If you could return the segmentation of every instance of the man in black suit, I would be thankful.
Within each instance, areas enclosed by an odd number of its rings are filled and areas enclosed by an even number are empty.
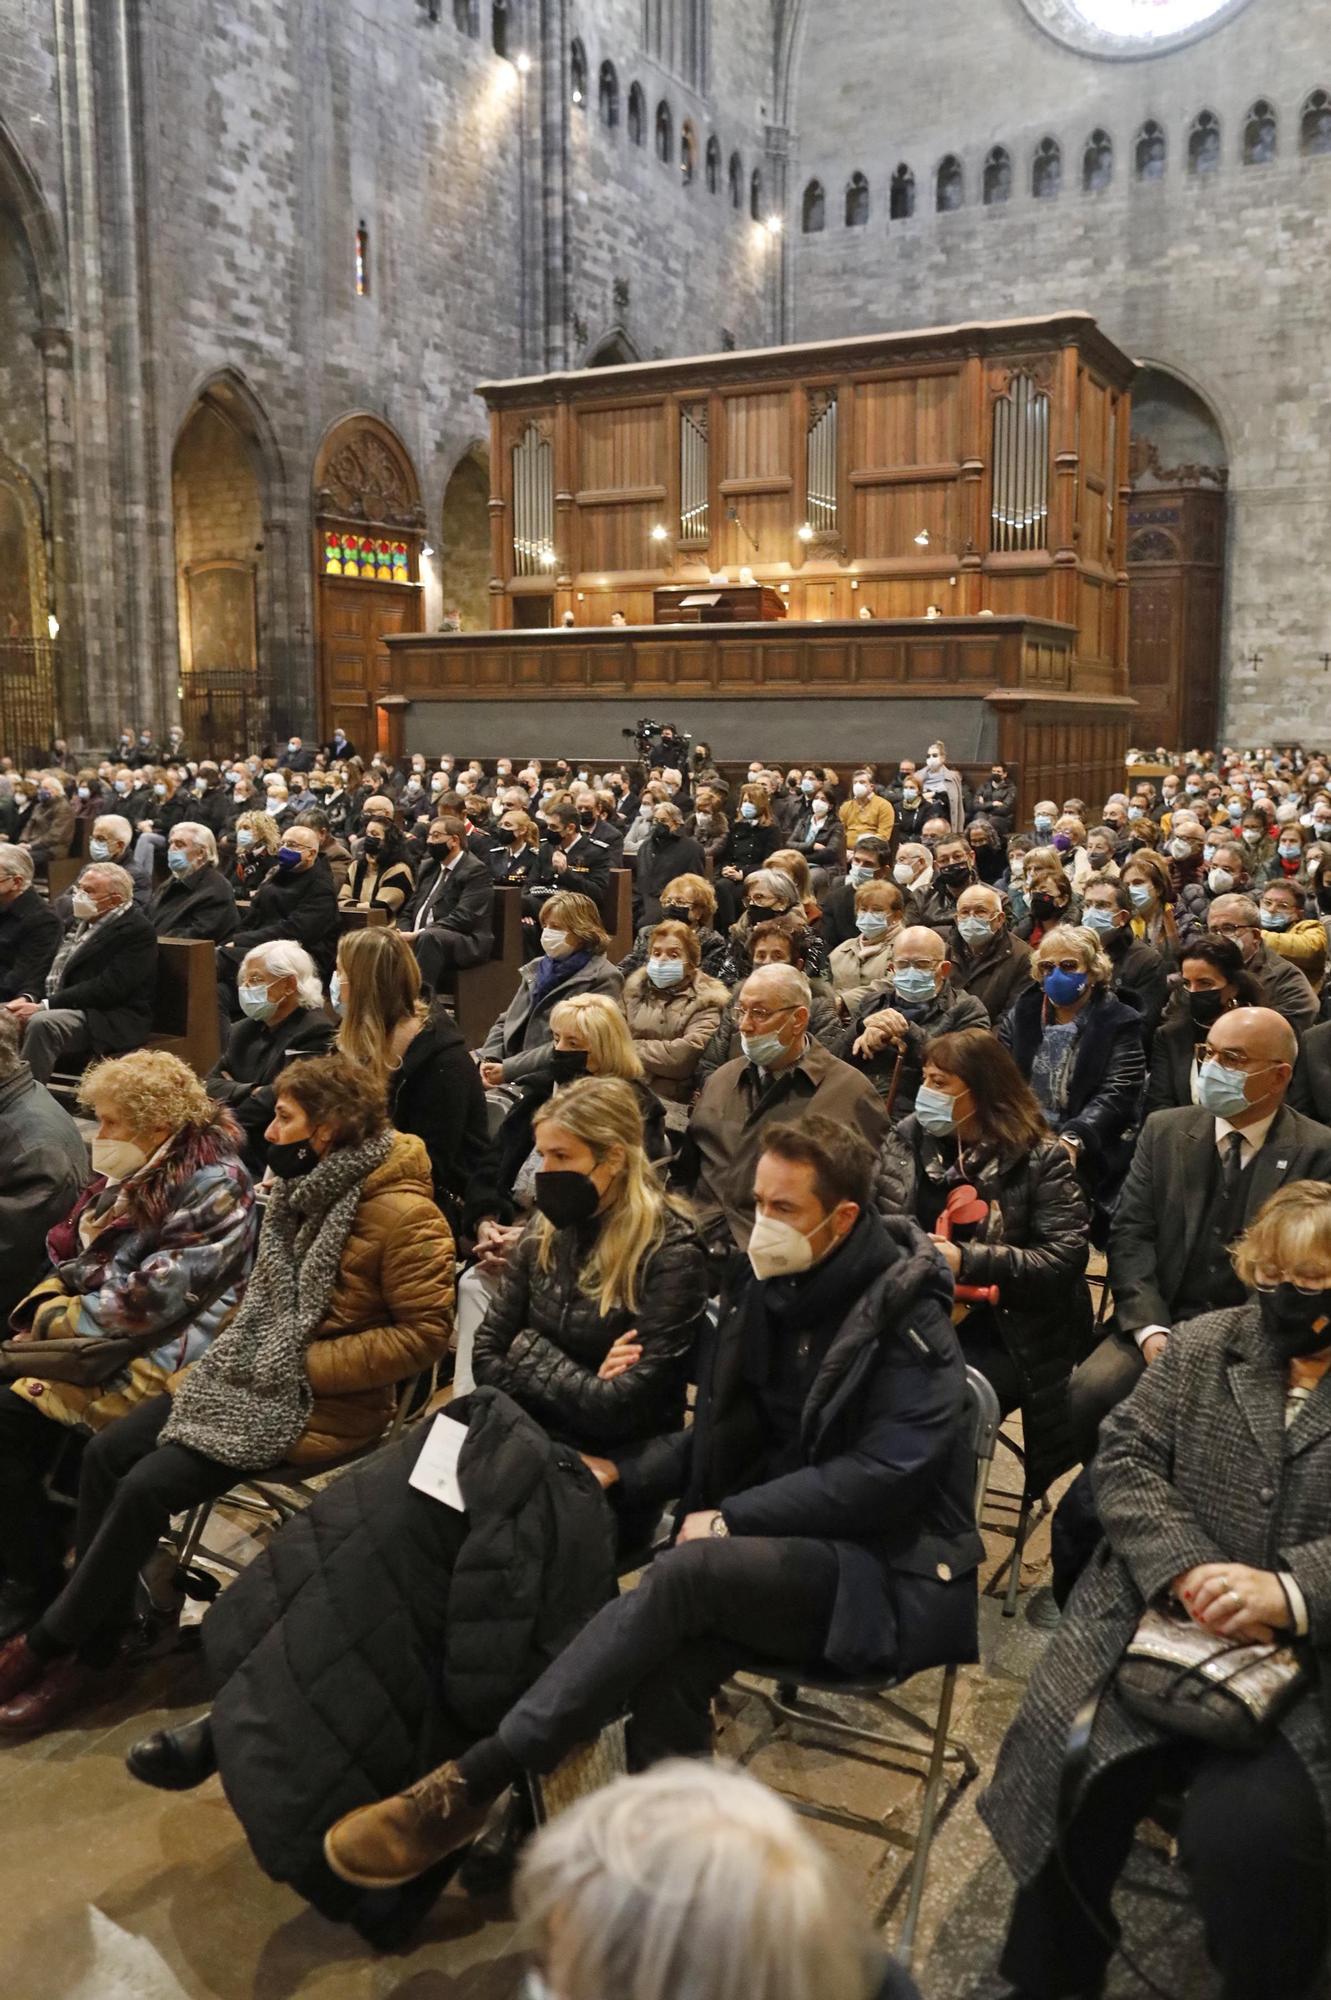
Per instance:
[[[539,914],[539,901],[556,889],[586,894],[603,913],[608,899],[610,866],[607,850],[593,841],[581,830],[577,810],[572,805],[555,807],[547,816],[547,833],[551,843],[545,886],[532,892],[537,901],[533,914]]]
[[[315,752],[303,744],[303,740],[298,736],[293,735],[289,739],[280,761],[283,767],[293,773],[306,773],[313,769],[315,758]]]
[[[330,763],[349,760],[357,755],[356,748],[339,724],[334,730],[330,741],[322,746],[323,753]]]
[[[169,877],[154,893],[149,913],[158,938],[205,939],[215,943],[226,942],[238,928],[239,920],[233,889],[218,867],[218,848],[211,830],[199,822],[181,821],[170,831],[167,854]]]
[[[112,863],[92,863],[81,872],[72,900],[75,926],[56,954],[46,978],[44,999],[10,999],[7,1010],[24,1025],[23,1055],[37,1081],[45,1083],[62,1059],[81,1065],[91,1055],[116,1055],[142,1045],[152,1028],[158,946],[149,918],[133,904],[133,883],[124,869]]]
[[[60,944],[62,928],[59,916],[33,888],[34,866],[25,849],[6,844],[0,846],[0,1003],[19,998],[40,999],[45,991],[45,979]]]
[[[668,883],[683,874],[705,875],[705,864],[702,847],[695,839],[682,833],[683,814],[673,802],[661,802],[654,807],[652,831],[637,852],[634,903],[634,928],[659,922],[661,917],[661,892]]]
[[[845,880],[830,890],[823,900],[823,936],[828,950],[855,937],[855,895],[858,888],[871,881],[891,881],[891,847],[888,841],[876,835],[864,834],[857,840],[849,858],[849,866]]]
[[[256,945],[283,938],[299,944],[308,951],[325,978],[332,969],[338,933],[338,910],[331,872],[320,852],[319,836],[312,827],[295,825],[283,830],[276,868],[267,876],[253,896],[242,930],[217,950],[219,1004],[226,1022],[237,1016],[236,979],[242,960]]]
[[[611,871],[624,867],[624,831],[616,820],[617,801],[614,792],[607,790],[597,790],[594,794],[589,818],[589,809],[580,802],[579,811],[580,825],[593,845],[605,848]]]
[[[1142,1015],[1144,1040],[1149,1043],[1169,998],[1168,967],[1161,954],[1144,939],[1136,939],[1131,928],[1132,899],[1120,881],[1091,880],[1084,889],[1082,924],[1093,931],[1111,963],[1111,992],[1137,1005]]]
[[[447,815],[432,824],[427,845],[434,864],[427,860],[420,889],[408,908],[401,927],[408,934],[425,983],[436,989],[445,970],[474,966],[488,961],[493,951],[494,894],[495,878],[489,866],[468,849],[466,821],[456,815]]]
[[[1302,1038],[1297,1066],[1289,1095],[1290,1106],[1295,1110],[1321,1123],[1331,1125],[1331,1021],[1314,1026]]]
[[[1101,1418],[1124,1397],[1164,1348],[1172,1327],[1208,1312],[1244,1302],[1246,1295],[1229,1262],[1228,1249],[1271,1195],[1289,1182],[1331,1178],[1331,1131],[1285,1105],[1297,1054],[1297,1040],[1287,1021],[1270,1008],[1256,1006],[1223,1013],[1210,1029],[1199,1077],[1200,1104],[1152,1113],[1143,1127],[1114,1217],[1108,1249],[1108,1277],[1115,1310],[1115,1328],[1073,1375],[1069,1404],[1076,1434],[1089,1457]]]

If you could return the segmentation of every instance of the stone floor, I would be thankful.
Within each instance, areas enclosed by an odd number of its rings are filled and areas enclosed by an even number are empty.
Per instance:
[[[0,1747],[0,1984],[13,2000],[391,2000],[508,2000],[517,1990],[520,1963],[505,1910],[448,1893],[409,1952],[376,1960],[353,1935],[331,1925],[260,1873],[214,1779],[194,1795],[159,1795],[129,1781],[121,1762],[126,1745],[150,1728],[188,1719],[204,1705],[197,1660],[186,1653],[153,1663],[130,1692],[69,1728],[32,1743]],[[981,1777],[951,1799],[933,1853],[916,1969],[927,2000],[992,2000],[1003,1988],[991,1975],[1010,1892],[1007,1876],[977,1817],[974,1805],[1043,1639],[1022,1614],[1048,1566],[1048,1525],[1039,1525],[1028,1544],[1021,1612],[1012,1622],[1001,1617],[1001,1589],[1012,1547],[998,1506],[989,1510],[980,1666],[961,1675],[953,1729],[975,1752]],[[912,1826],[919,1792],[905,1777],[815,1739],[765,1741],[766,1713],[753,1696],[727,1703],[722,1745],[768,1781],[799,1797],[884,1818],[887,1841],[814,1822],[855,1882],[867,1909],[894,1933],[906,1861],[894,1837]],[[1155,1981],[1176,2000],[1202,2000],[1216,1989],[1205,1967],[1197,1927],[1162,1856],[1139,1848],[1122,1901],[1125,1929]],[[1143,1991],[1126,1968],[1116,1968],[1109,1990],[1112,2000]],[[1011,1487],[1016,1470],[1001,1452],[994,1484]]]

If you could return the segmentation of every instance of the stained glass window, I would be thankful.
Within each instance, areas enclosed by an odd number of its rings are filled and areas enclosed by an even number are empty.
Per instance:
[[[411,584],[409,548],[405,542],[385,537],[365,536],[329,528],[324,534],[323,571],[326,575],[407,585]]]
[[[370,287],[369,264],[369,231],[362,220],[357,229],[355,239],[355,288],[357,296],[364,297],[369,295]]]

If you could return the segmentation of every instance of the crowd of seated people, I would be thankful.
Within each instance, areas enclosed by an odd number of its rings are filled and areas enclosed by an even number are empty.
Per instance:
[[[135,1576],[174,1515],[278,1466],[362,1462],[314,1502],[360,1561],[332,1495],[356,1493],[395,1520],[426,1425],[385,1445],[400,1391],[441,1362],[477,1455],[523,1449],[536,1494],[559,1466],[576,1474],[577,1522],[542,1500],[541,1559],[555,1575],[576,1543],[587,1588],[551,1646],[496,1665],[493,1698],[474,1704],[447,1682],[417,1721],[441,1754],[383,1764],[371,1798],[345,1790],[284,1875],[328,1910],[373,1922],[359,1895],[432,1877],[513,1787],[625,1712],[637,1762],[706,1748],[709,1702],[735,1657],[889,1672],[974,1657],[978,1534],[970,1512],[964,1363],[1021,1425],[1029,1496],[1074,1473],[1054,1520],[1058,1632],[1015,1723],[988,1814],[1020,1885],[1004,1968],[1030,2000],[1093,1990],[1105,1970],[1108,1899],[1135,1826],[1162,1784],[1184,1794],[1184,1858],[1229,1995],[1270,1991],[1239,1916],[1276,1908],[1292,1996],[1327,1945],[1305,1859],[1329,1853],[1322,1711],[1305,1696],[1246,1780],[1155,1738],[1098,1740],[1072,1831],[1057,1818],[1057,1733],[1156,1598],[1210,1631],[1298,1635],[1314,1652],[1331,1630],[1331,1487],[1316,1482],[1331,1429],[1331,1227],[1320,1195],[1331,1178],[1331,760],[1295,749],[1160,756],[1108,796],[1033,799],[1027,819],[1006,765],[968,774],[938,740],[890,769],[716,764],[707,745],[651,768],[536,759],[360,758],[345,737],[219,763],[133,730],[105,760],[0,768],[0,1130],[35,1138],[23,1202],[0,1201],[0,1239],[14,1245],[0,1380],[0,1732],[34,1732],[77,1712],[132,1646]],[[260,1590],[277,1618],[313,1615],[264,1581],[265,1553],[204,1620],[220,1663],[217,1718],[139,1745],[137,1776],[183,1787],[228,1760],[227,1705],[262,1667],[252,1629]],[[213,948],[220,1047],[202,1077],[152,1043],[159,962],[177,939]],[[438,1566],[429,1641],[448,1650],[471,1560],[457,1528],[419,1552]],[[265,1868],[284,1868],[259,1830],[283,1762],[272,1746],[232,1796]],[[470,1047],[456,995],[517,937],[511,976]],[[614,1552],[640,1548],[668,1502],[675,1527],[631,1597],[613,1595]],[[45,1086],[80,1071],[92,1149]],[[48,1476],[65,1442],[78,1503],[71,1539]],[[1277,1842],[1254,1803],[1259,1773],[1293,1832]],[[1084,1898],[1059,1873],[1063,1836],[1087,1861]],[[299,1747],[287,1801],[319,1783]],[[310,1691],[283,1689],[283,1729]],[[1091,1254],[1106,1259],[1095,1315]]]

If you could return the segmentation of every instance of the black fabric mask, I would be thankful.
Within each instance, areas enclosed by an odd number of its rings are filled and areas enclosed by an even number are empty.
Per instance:
[[[363,843],[365,852],[371,855],[376,855],[381,852],[383,845],[382,837],[377,836],[366,836]]]
[[[685,906],[662,903],[661,908],[661,915],[662,921],[674,921],[691,926],[691,911]]]
[[[275,1175],[284,1180],[296,1178],[308,1173],[318,1162],[319,1156],[312,1144],[307,1141],[285,1143],[267,1142],[267,1153],[268,1163]]]
[[[1224,996],[1217,988],[1188,993],[1188,1006],[1194,1025],[1199,1028],[1208,1028],[1216,1022],[1225,1008]]]
[[[586,830],[592,829],[596,823],[595,813],[591,811],[582,811],[579,815],[579,825]]]
[[[658,822],[655,826],[655,836],[658,841],[672,841],[678,838],[678,830],[672,826]]]
[[[967,863],[950,863],[938,870],[939,879],[949,887],[961,888],[969,884],[973,879],[972,870]]]
[[[1316,1293],[1303,1293],[1290,1283],[1282,1282],[1272,1290],[1257,1293],[1264,1331],[1270,1341],[1284,1357],[1295,1357],[1315,1352],[1331,1343],[1331,1291],[1323,1290]]]
[[[534,1203],[557,1230],[587,1222],[595,1215],[601,1200],[601,1195],[587,1175],[571,1171],[541,1171],[534,1176]]]
[[[501,826],[494,829],[494,839],[499,843],[510,846],[515,844],[517,836],[513,829]]]
[[[556,1084],[566,1084],[586,1074],[588,1069],[589,1057],[586,1050],[554,1051],[551,1060],[551,1073]]]
[[[1058,915],[1063,907],[1055,898],[1044,892],[1035,892],[1030,899],[1030,910],[1035,919],[1043,925]]]

